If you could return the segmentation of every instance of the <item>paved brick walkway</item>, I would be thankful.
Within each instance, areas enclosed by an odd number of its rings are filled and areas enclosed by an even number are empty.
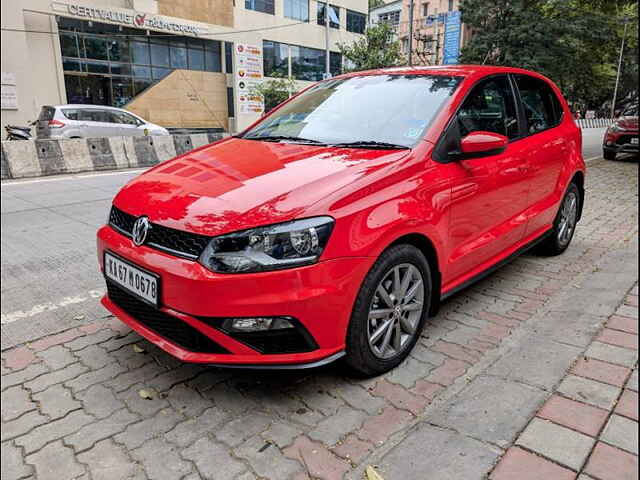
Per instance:
[[[587,348],[637,279],[637,162],[595,162],[589,167],[588,202],[573,245],[565,255],[550,259],[527,255],[447,302],[438,317],[431,320],[414,352],[404,365],[382,377],[362,382],[346,378],[338,365],[317,372],[276,373],[229,371],[182,364],[140,338],[114,319],[88,319],[75,328],[2,352],[2,478],[73,479],[273,479],[361,479],[366,465],[376,465],[386,480],[425,478],[436,480],[485,478],[500,459],[525,454],[536,446],[509,449],[541,405],[546,401],[573,362]],[[614,352],[626,355],[622,368],[607,363],[591,372],[591,362],[608,354],[612,342],[629,342],[623,327],[637,307],[627,304],[591,348],[589,366],[576,363],[574,377],[581,383],[598,374],[596,400],[613,404],[637,356],[625,346]],[[607,449],[622,447],[618,435],[629,419],[618,410],[590,457],[588,465],[596,465],[599,458],[611,459]],[[560,463],[578,470],[582,466],[557,459],[549,464],[560,469]],[[538,418],[528,425],[561,428]],[[584,392],[583,386],[569,383],[565,391]],[[621,408],[630,401],[627,393],[616,405]],[[544,412],[561,409],[550,400]],[[584,437],[595,435],[593,428]]]
[[[490,480],[543,480],[547,479],[568,480],[580,479],[617,480],[633,480],[638,478],[638,373],[637,364],[638,338],[638,289],[637,284],[585,352],[577,360],[568,374],[519,436],[513,447],[509,448],[490,476]]]

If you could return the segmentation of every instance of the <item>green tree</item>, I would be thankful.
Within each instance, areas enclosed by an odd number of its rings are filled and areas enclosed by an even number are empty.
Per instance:
[[[375,8],[382,6],[385,3],[384,0],[369,0],[368,3],[368,7],[369,11],[370,11]]]
[[[462,50],[461,61],[465,63],[481,63],[514,66],[532,69],[546,75],[558,84],[569,101],[577,105],[597,108],[611,96],[615,79],[615,44],[619,44],[619,14],[626,9],[603,11],[610,8],[614,1],[600,0],[495,0],[491,3],[485,0],[461,0],[462,21],[473,29],[472,39]],[[635,81],[637,85],[637,61]]]
[[[357,71],[380,68],[391,67],[404,64],[404,59],[401,53],[399,41],[397,41],[394,29],[388,23],[380,23],[366,29],[364,37],[351,44],[338,44],[339,49],[346,61],[346,66],[345,71]]]
[[[268,112],[297,92],[298,89],[296,83],[293,79],[274,74],[272,79],[263,81],[255,87],[251,89],[251,94],[262,97],[265,105],[265,113]]]

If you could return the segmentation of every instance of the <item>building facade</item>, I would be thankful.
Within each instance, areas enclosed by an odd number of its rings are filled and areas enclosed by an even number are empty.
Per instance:
[[[292,76],[303,85],[322,79],[325,71],[325,3],[315,0],[108,0],[64,2],[45,0],[2,1],[2,124],[24,124],[37,118],[42,106],[71,103],[85,103],[117,106],[133,111],[148,120],[166,127],[219,129],[235,132],[254,122],[262,114],[250,92],[251,82],[274,75]],[[351,43],[363,33],[367,22],[367,0],[337,0],[328,6],[331,73],[340,73],[342,61],[337,45]]]
[[[461,0],[402,0],[402,9],[399,33],[403,54],[408,57],[409,48],[411,44],[412,58],[413,65],[430,65],[453,64],[457,63],[461,49],[469,39],[471,34],[470,29],[462,24],[459,8]],[[409,22],[411,5],[413,8],[413,39],[409,42]]]
[[[369,19],[370,25],[375,25],[379,23],[386,23],[392,26],[397,32],[403,19],[402,17],[403,5],[403,0],[396,0],[384,4],[369,11]]]

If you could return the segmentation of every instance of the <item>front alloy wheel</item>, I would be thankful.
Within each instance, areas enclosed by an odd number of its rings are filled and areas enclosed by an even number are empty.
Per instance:
[[[345,361],[358,375],[371,376],[381,374],[392,369],[405,359],[419,338],[429,310],[431,295],[431,276],[429,263],[420,250],[411,245],[402,244],[391,247],[381,255],[366,276],[355,303],[347,333],[346,346],[347,354]]]
[[[389,270],[377,287],[370,306],[368,318],[368,339],[371,350],[376,357],[383,359],[389,359],[401,353],[415,334],[424,308],[424,280],[419,270],[411,264],[400,264]]]

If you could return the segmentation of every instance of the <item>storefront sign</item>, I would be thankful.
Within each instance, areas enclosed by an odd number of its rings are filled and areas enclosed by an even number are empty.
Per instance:
[[[130,12],[105,8],[99,8],[82,5],[72,4],[58,4],[66,8],[68,14],[74,17],[98,21],[105,21],[138,28],[164,31],[179,34],[188,34],[196,36],[203,32],[205,29],[198,25],[168,20],[164,18],[146,13]]]
[[[3,110],[18,110],[18,103],[16,81],[15,74],[12,72],[1,72],[1,89],[0,93],[1,101],[0,108]]]
[[[445,26],[443,62],[444,65],[453,64],[457,64],[459,59],[460,51],[461,21],[461,15],[459,11],[447,12]]]
[[[262,48],[257,46],[237,43],[235,46],[235,83],[238,101],[238,111],[242,114],[262,114],[264,111],[264,103],[259,95],[255,95],[255,89],[257,85],[261,84],[263,77],[263,65]]]

